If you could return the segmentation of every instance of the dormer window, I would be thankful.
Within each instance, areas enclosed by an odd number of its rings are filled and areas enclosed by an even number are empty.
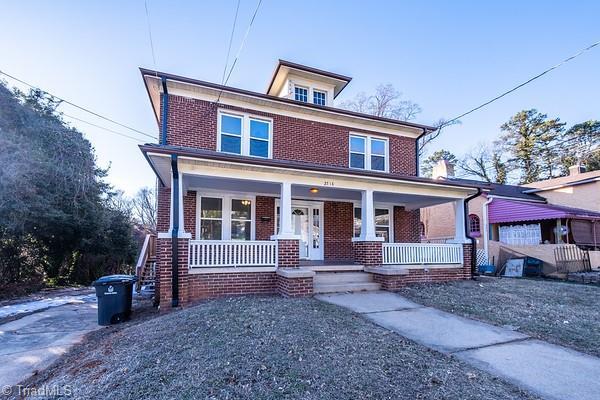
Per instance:
[[[304,102],[308,102],[308,89],[303,87],[295,86],[294,88],[295,100],[298,101]]]
[[[313,90],[313,103],[317,105],[325,106],[326,104],[326,92],[318,90]]]

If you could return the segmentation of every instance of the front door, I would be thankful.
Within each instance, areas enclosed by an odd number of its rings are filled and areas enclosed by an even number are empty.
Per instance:
[[[299,251],[299,257],[302,259],[317,260],[323,260],[323,220],[322,203],[305,201],[292,201],[292,229],[295,235],[300,236]],[[277,212],[277,218],[279,218],[279,206]]]

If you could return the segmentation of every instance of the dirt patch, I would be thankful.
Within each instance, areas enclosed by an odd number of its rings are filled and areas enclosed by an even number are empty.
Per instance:
[[[476,281],[463,281],[431,285],[416,285],[402,289],[399,293],[419,303],[480,320],[511,328],[549,342],[566,346],[596,356],[600,356],[600,307],[600,287],[550,280],[538,279],[481,278]]]
[[[99,330],[88,335],[86,341],[75,348],[49,370],[25,382],[30,387],[42,385],[71,385],[75,398],[119,398],[296,399],[526,399],[534,397],[488,374],[477,371],[457,360],[413,343],[346,310],[312,299],[286,299],[278,297],[239,297],[209,301],[187,309],[156,317],[156,315],[138,316],[131,322]],[[78,368],[76,376],[69,372]]]

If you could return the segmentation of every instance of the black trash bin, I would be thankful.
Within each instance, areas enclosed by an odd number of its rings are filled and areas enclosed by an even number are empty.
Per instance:
[[[100,278],[92,283],[96,290],[96,295],[98,299],[98,325],[108,325],[120,322],[128,319],[131,314],[133,286],[137,279],[134,275],[108,275]]]

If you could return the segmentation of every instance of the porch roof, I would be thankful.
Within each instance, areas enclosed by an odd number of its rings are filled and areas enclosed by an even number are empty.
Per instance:
[[[488,206],[490,223],[502,223],[541,220],[569,218],[573,218],[593,220],[600,220],[600,213],[574,208],[550,204],[536,203],[500,199],[496,199]]]
[[[149,157],[148,153],[156,153],[213,160],[222,161],[238,164],[249,164],[259,166],[275,167],[283,169],[294,170],[300,170],[357,176],[362,176],[366,178],[383,178],[391,181],[420,183],[440,187],[458,188],[467,189],[490,189],[489,185],[480,182],[476,183],[470,183],[447,181],[440,181],[429,178],[407,175],[373,171],[353,169],[341,167],[294,161],[273,159],[268,159],[231,154],[208,150],[185,147],[153,144],[139,145],[139,147],[150,164],[154,168],[153,164]],[[164,185],[168,185],[169,179],[164,177],[155,169],[155,172]]]

